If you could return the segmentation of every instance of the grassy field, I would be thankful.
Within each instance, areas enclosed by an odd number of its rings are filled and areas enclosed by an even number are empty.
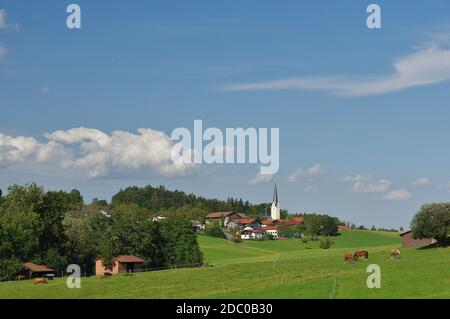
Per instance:
[[[221,239],[199,236],[199,240],[206,261],[215,266],[206,268],[167,270],[118,276],[82,278],[82,289],[67,289],[65,279],[58,279],[45,286],[36,286],[30,281],[0,283],[0,298],[450,298],[450,248],[428,249],[402,249],[401,260],[392,261],[389,257],[390,249],[399,247],[399,237],[394,233],[363,231],[347,231],[336,239],[332,249],[324,250],[318,248],[318,242],[311,242],[304,246],[299,239],[255,242],[247,242],[240,244],[234,244]],[[366,266],[372,263],[378,264],[381,268],[381,289],[367,289],[366,284],[367,275]],[[344,264],[342,254],[364,248],[369,251],[369,262],[361,261],[355,264]]]

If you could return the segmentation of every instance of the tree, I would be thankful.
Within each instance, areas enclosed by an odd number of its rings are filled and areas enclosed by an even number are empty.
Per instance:
[[[165,242],[164,250],[167,264],[172,267],[188,267],[202,264],[203,260],[203,256],[198,244],[197,238],[191,224],[188,220],[171,218],[161,222],[161,232],[164,238]]]
[[[405,229],[401,226],[399,229],[400,232],[403,232],[404,230]]]
[[[307,214],[305,217],[306,228],[306,232],[312,236],[335,236],[338,234],[338,230],[337,226],[341,223],[337,218],[326,215],[311,214]]]
[[[372,225],[371,230],[371,231],[375,231],[376,229],[374,225]]]
[[[63,251],[63,245],[66,240],[63,222],[66,213],[70,211],[78,208],[80,204],[78,196],[79,192],[74,190],[70,194],[63,191],[55,192],[50,191],[44,194],[43,194],[41,203],[37,208],[37,212],[39,215],[44,228],[40,240],[41,257],[45,258],[48,250],[53,249],[62,255]],[[54,258],[55,251],[52,253]]]
[[[9,188],[9,193],[5,196],[0,209],[0,260],[18,260],[22,262],[27,262],[39,257],[39,239],[43,231],[42,222],[36,212],[38,207],[42,202],[43,192],[41,188],[34,184],[30,184],[23,187],[15,185]]]
[[[0,259],[0,281],[12,280],[22,269],[22,264],[18,259],[14,258],[15,259],[6,259],[4,260]]]
[[[117,255],[117,250],[115,246],[114,240],[115,239],[108,236],[105,236],[100,246],[100,250],[101,260],[103,267],[107,270],[112,271],[114,267],[115,263],[115,258]]]
[[[109,219],[88,205],[81,210],[72,212],[67,214],[63,222],[65,230],[66,241],[64,244],[64,249],[68,263],[78,264],[81,268],[83,272],[90,274],[94,273],[96,258],[100,256],[99,247],[108,228]]]
[[[448,244],[449,239],[448,239],[450,231],[450,202],[445,203],[434,203],[423,205],[416,215],[413,218],[411,224],[411,228],[414,238],[434,238],[437,242],[439,246],[444,246]]]

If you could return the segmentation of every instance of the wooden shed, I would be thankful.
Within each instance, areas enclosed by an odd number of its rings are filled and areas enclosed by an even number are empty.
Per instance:
[[[26,270],[28,278],[32,278],[41,277],[48,274],[55,274],[56,271],[50,268],[49,268],[45,265],[40,265],[29,262],[23,264],[23,268]]]
[[[426,246],[435,243],[435,240],[431,238],[426,238],[414,239],[413,234],[411,230],[409,230],[403,232],[399,234],[401,238],[402,247],[406,248],[407,247]]]
[[[137,271],[142,271],[143,267],[144,260],[138,257],[130,255],[120,255],[115,258],[114,265],[112,271],[105,269],[101,259],[96,260],[96,276],[102,276],[106,274],[130,273]]]

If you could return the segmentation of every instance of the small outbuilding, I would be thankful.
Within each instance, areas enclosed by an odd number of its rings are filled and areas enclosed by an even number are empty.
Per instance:
[[[426,246],[432,244],[436,242],[434,239],[430,238],[423,238],[415,239],[411,230],[409,230],[403,232],[399,234],[401,238],[402,247],[406,248],[407,247]]]
[[[106,274],[130,273],[138,271],[142,271],[143,267],[144,260],[138,257],[130,255],[120,255],[115,258],[114,266],[112,270],[106,270],[101,259],[96,260],[96,276],[102,276]]]
[[[55,275],[56,271],[50,268],[49,268],[45,265],[40,265],[29,262],[23,264],[23,267],[27,274],[27,277],[31,279],[32,278],[43,277],[47,275]]]

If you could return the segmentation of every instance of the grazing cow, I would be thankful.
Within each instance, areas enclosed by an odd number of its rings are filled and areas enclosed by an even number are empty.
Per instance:
[[[21,281],[26,279],[26,276],[24,275],[18,275],[16,278],[17,281]]]
[[[365,261],[367,261],[369,257],[369,255],[368,251],[358,251],[354,253],[354,257],[355,261],[359,260],[359,257],[364,257]]]
[[[354,255],[352,253],[348,253],[344,255],[344,262],[354,263],[355,261]]]
[[[391,255],[391,260],[398,259],[400,258],[400,251],[397,249],[393,249],[392,251],[391,249],[390,257]]]
[[[46,278],[35,278],[34,281],[35,286],[37,284],[48,284],[48,279]]]

